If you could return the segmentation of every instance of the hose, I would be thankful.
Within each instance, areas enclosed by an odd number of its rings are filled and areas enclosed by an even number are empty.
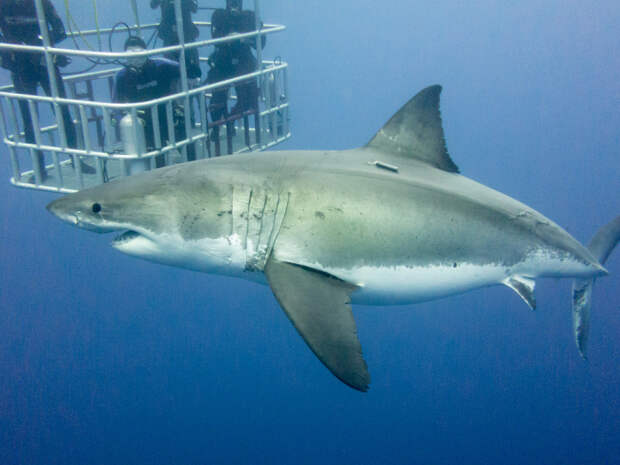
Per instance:
[[[131,0],[131,3],[135,18],[136,26],[137,24],[139,34],[141,35],[141,29],[139,16],[137,4],[136,0]]]
[[[67,17],[67,27],[71,36],[74,45],[77,50],[82,50],[76,36],[80,37],[88,49],[92,51],[97,51],[83,34],[79,26],[70,11],[70,7],[69,0],[64,0],[66,19]],[[92,64],[80,71],[63,72],[62,74],[66,76],[84,73],[94,69],[97,65],[108,64],[120,65],[125,66],[125,63],[119,59],[112,59],[83,57]],[[99,23],[97,1],[93,0],[94,15],[95,25],[97,33],[98,51],[102,51],[103,48],[101,32]],[[128,36],[132,35],[131,27],[126,22],[118,22],[113,26],[108,35],[108,49],[112,53],[112,38],[119,26],[125,26]],[[139,11],[136,0],[131,0],[131,4],[137,26],[139,32],[141,28],[140,24]],[[151,47],[157,34],[156,28],[147,42],[147,47]]]
[[[99,48],[100,51],[102,49],[102,45],[100,29],[98,18],[98,14],[97,1],[93,0],[94,14],[95,18],[95,23]]]
[[[95,51],[95,50],[84,36],[77,23],[74,19],[70,11],[69,0],[64,0],[65,9],[65,13],[67,18],[67,26],[71,35],[74,44],[79,51],[80,49],[79,45],[77,42],[73,29],[75,28],[77,31],[77,35],[79,35],[86,45],[90,50]],[[92,0],[95,5],[95,13],[96,11],[96,0]],[[99,36],[99,29],[97,25],[97,32]],[[98,23],[97,14],[96,15],[96,23]]]

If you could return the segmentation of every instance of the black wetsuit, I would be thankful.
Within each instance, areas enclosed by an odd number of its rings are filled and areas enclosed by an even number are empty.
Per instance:
[[[118,72],[115,78],[113,94],[113,101],[121,103],[132,103],[152,100],[166,96],[176,92],[176,84],[180,78],[180,68],[177,62],[163,58],[149,58],[144,65],[139,69],[127,67]],[[159,104],[158,109],[159,126],[162,146],[168,141],[168,123],[166,109],[166,104]],[[143,117],[145,125],[145,137],[148,151],[156,148],[152,119],[151,114],[147,114]],[[177,109],[173,118],[175,126],[174,131],[176,140],[180,140],[186,137],[184,115]],[[188,144],[188,160],[195,159],[194,145]],[[163,166],[163,157],[157,157],[157,167]]]
[[[42,45],[34,0],[0,0],[0,30],[2,34],[2,41],[15,44],[36,45]],[[39,84],[47,95],[51,95],[51,91],[47,67],[42,53],[23,52],[3,52],[2,57],[2,66],[10,70],[15,91],[19,93],[36,95]],[[50,0],[43,0],[43,5],[52,44],[56,44],[66,38],[65,30],[62,22]],[[20,99],[19,104],[22,116],[26,142],[34,143],[35,139],[30,110],[27,101]],[[61,105],[61,111],[67,139],[67,146],[76,148],[76,133],[69,110],[66,105]],[[54,65],[54,71],[58,85],[58,96],[62,98],[67,97],[58,66]]]
[[[257,62],[250,48],[255,46],[255,39],[250,39],[250,43],[240,40],[217,45],[214,52],[209,58],[210,69],[208,73],[207,82],[214,83],[257,71]],[[224,37],[234,32],[241,33],[256,31],[256,17],[253,11],[244,10],[238,11],[226,9],[218,9],[213,12],[211,23],[211,33],[213,38]],[[238,99],[236,104],[229,113],[236,115],[248,110],[258,110],[258,91],[255,77],[239,83],[235,87]],[[227,89],[219,89],[214,91],[210,103],[210,111],[211,117],[214,122],[228,117],[227,101],[228,95]],[[265,41],[263,36],[262,46],[264,46]]]
[[[176,24],[176,18],[173,0],[151,0],[150,6],[153,8],[161,7],[161,19],[158,29],[158,35],[162,40],[164,46],[171,46],[179,44],[179,41]],[[199,35],[199,30],[192,20],[191,14],[197,12],[198,5],[196,0],[182,0],[181,5],[184,35],[184,42],[190,42],[195,41]],[[194,48],[186,50],[185,55],[187,74],[189,78],[199,78],[202,74],[200,67],[198,49]],[[164,55],[168,58],[175,61],[179,61],[179,52],[171,52]]]

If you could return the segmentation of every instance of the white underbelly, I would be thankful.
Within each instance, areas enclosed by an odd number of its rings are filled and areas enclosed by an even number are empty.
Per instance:
[[[248,270],[248,246],[241,243],[239,236],[233,235],[217,238],[204,238],[197,240],[185,241],[177,234],[169,234],[167,235],[160,235],[153,239],[143,236],[138,236],[130,240],[113,243],[114,247],[124,253],[154,262],[206,273],[223,275],[241,278],[262,283],[266,283],[263,273]]]
[[[465,262],[455,262],[451,265],[430,264],[426,266],[412,265],[389,266],[385,265],[367,266],[347,268],[329,267],[307,260],[292,259],[286,256],[277,256],[278,259],[326,273],[357,286],[358,290],[351,295],[353,303],[371,305],[396,305],[427,301],[461,293],[478,288],[502,283],[509,277],[517,276],[533,279],[539,276],[579,276],[592,272],[586,266],[568,258],[549,254],[539,250],[529,254],[525,260],[510,266],[494,263],[477,264]],[[244,241],[236,234],[215,239],[205,238],[193,241],[186,241],[176,234],[150,239],[143,236],[113,244],[122,252],[156,262],[208,273],[227,275],[267,284],[264,274],[253,265],[263,259],[263,251],[249,240]]]
[[[504,284],[508,278],[517,277],[532,279],[539,277],[575,277],[592,275],[592,268],[573,259],[567,255],[550,254],[543,250],[535,250],[528,254],[525,259],[510,266],[498,263],[489,263],[477,264],[466,262],[455,262],[451,265],[430,264],[425,266],[413,265],[384,266],[380,265],[348,268],[328,267],[305,261],[297,263],[322,271],[359,287],[352,295],[352,302],[357,304],[376,305],[395,305],[413,303],[437,299],[492,285]]]
[[[507,271],[506,267],[495,265],[483,265],[462,264],[455,266],[436,266],[414,267],[403,266],[387,267],[374,267],[368,266],[350,269],[328,269],[324,271],[353,284],[360,287],[352,296],[353,303],[372,305],[396,305],[426,301],[461,293],[477,288],[501,283],[506,277]]]

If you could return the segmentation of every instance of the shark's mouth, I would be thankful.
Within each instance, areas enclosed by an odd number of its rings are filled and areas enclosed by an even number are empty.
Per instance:
[[[149,259],[153,259],[165,252],[157,240],[153,240],[150,235],[132,230],[127,230],[116,237],[115,237],[111,244],[112,247],[122,252],[127,254]]]
[[[114,238],[111,244],[114,248],[124,253],[145,258],[153,255],[159,248],[157,244],[148,237],[141,233],[139,233],[133,230],[128,230]]]
[[[132,230],[128,230],[115,237],[112,242],[112,245],[117,246],[125,244],[134,240],[142,236],[141,234],[135,231]]]

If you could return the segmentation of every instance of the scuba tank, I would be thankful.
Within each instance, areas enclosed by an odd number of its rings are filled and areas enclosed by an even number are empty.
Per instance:
[[[120,136],[123,143],[124,153],[128,155],[142,156],[147,152],[146,147],[144,123],[140,118],[135,118],[130,114],[126,114],[121,120],[119,124],[120,130]],[[134,160],[123,160],[123,168],[126,175],[131,175],[150,170],[150,158],[141,158]]]

